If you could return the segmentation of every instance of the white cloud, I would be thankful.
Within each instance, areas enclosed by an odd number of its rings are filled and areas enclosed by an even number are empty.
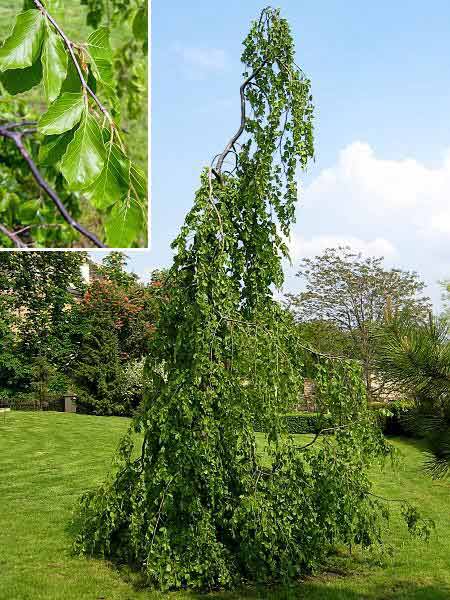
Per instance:
[[[312,257],[321,254],[326,248],[335,248],[341,246],[350,246],[353,251],[360,252],[364,257],[377,256],[382,256],[388,259],[394,259],[397,255],[397,250],[389,240],[382,238],[376,238],[372,240],[365,240],[353,236],[337,235],[319,235],[308,239],[293,235],[289,244],[291,255],[291,260],[296,262],[305,257]]]
[[[398,221],[403,220],[413,231],[416,236],[427,237],[436,233],[450,233],[450,152],[446,153],[440,165],[436,167],[429,167],[411,158],[396,160],[388,160],[377,157],[369,144],[357,141],[349,145],[340,152],[336,165],[321,172],[306,189],[303,197],[307,205],[316,204],[323,198],[334,198],[337,211],[342,203],[354,206],[357,216],[364,214],[370,218]]]
[[[174,50],[178,57],[182,70],[186,76],[196,79],[202,79],[213,73],[225,70],[228,66],[228,58],[224,50],[216,48],[204,48],[183,46],[176,43]]]
[[[366,255],[385,256],[387,265],[417,271],[428,286],[428,292],[438,308],[440,304],[440,291],[437,281],[450,277],[450,150],[444,153],[441,159],[431,166],[413,158],[386,159],[379,156],[369,144],[357,140],[340,151],[334,165],[320,171],[301,192],[296,225],[293,230],[290,244],[294,269],[286,269],[290,286],[298,284],[291,276],[297,269],[300,258],[321,253],[325,248],[346,245]]]

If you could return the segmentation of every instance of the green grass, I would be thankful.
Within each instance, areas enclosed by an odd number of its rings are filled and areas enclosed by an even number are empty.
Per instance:
[[[430,481],[420,470],[424,452],[420,444],[401,439],[394,442],[404,455],[404,465],[396,475],[389,469],[383,474],[374,475],[377,493],[393,498],[405,497],[419,505],[422,511],[436,521],[437,530],[429,544],[411,540],[395,511],[387,540],[394,548],[393,557],[385,556],[381,564],[361,554],[337,557],[327,571],[290,589],[255,589],[230,593],[199,595],[180,592],[166,595],[146,590],[137,590],[111,566],[105,562],[73,556],[70,549],[71,539],[66,527],[80,494],[102,480],[110,465],[112,455],[128,425],[127,419],[98,417],[56,413],[11,413],[0,417],[0,600],[157,600],[168,597],[174,600],[236,600],[240,599],[289,600],[293,599],[322,600],[348,599],[353,600],[442,600],[450,598],[450,562],[449,481]],[[260,445],[264,439],[258,435]]]

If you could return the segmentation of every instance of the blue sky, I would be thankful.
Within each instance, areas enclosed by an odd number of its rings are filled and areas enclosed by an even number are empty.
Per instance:
[[[440,293],[436,280],[450,276],[450,2],[441,0],[425,3],[413,0],[367,2],[324,0],[309,2],[290,0],[276,2],[291,25],[297,48],[297,62],[311,78],[316,111],[315,132],[316,160],[302,179],[302,190],[291,244],[294,266],[302,256],[314,254],[327,246],[347,243],[367,254],[385,255],[387,264],[419,271],[437,305]],[[238,90],[242,71],[240,63],[241,42],[249,25],[267,3],[254,0],[229,0],[225,3],[166,1],[153,1],[153,102],[152,117],[153,217],[152,250],[148,256],[139,255],[133,260],[138,272],[170,264],[170,244],[192,202],[201,169],[222,148],[237,127],[239,116]],[[292,276],[296,269],[288,269],[285,289],[298,289],[298,280]]]

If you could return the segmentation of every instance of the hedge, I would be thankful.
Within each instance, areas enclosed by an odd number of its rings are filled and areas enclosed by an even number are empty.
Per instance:
[[[331,420],[323,415],[318,413],[302,412],[297,413],[290,413],[281,417],[283,425],[287,432],[291,434],[301,434],[316,433],[321,429],[332,426]],[[258,432],[264,432],[266,429],[261,421],[257,419],[254,424],[254,429]]]
[[[34,411],[43,410],[64,412],[64,398],[58,395],[48,395],[45,401],[39,402],[33,393],[17,393],[7,397],[0,398],[0,406],[6,406],[17,411]]]
[[[402,400],[400,401],[394,401],[387,404],[378,402],[374,402],[369,405],[370,409],[377,413],[377,417],[384,434],[389,435],[396,435],[415,436],[414,428],[412,424],[413,407],[411,402]],[[331,418],[316,412],[299,412],[297,413],[290,413],[281,417],[283,425],[287,433],[294,434],[303,434],[316,433],[321,429],[332,427],[333,425]],[[254,423],[254,430],[257,432],[263,432],[267,430],[261,420],[256,419]]]

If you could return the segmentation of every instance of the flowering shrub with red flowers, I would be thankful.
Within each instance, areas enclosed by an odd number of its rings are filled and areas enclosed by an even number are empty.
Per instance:
[[[151,351],[152,338],[156,332],[159,309],[164,299],[164,284],[160,277],[145,285],[133,280],[114,277],[107,271],[91,284],[84,294],[78,308],[79,314],[78,357],[72,373],[77,390],[78,402],[81,411],[105,415],[132,415],[140,404],[145,383],[143,360]]]

